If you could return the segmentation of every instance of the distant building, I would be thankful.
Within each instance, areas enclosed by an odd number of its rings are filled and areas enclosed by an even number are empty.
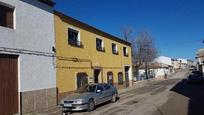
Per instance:
[[[180,69],[181,69],[181,61],[176,59],[172,59],[172,64],[175,72]]]
[[[159,56],[158,58],[154,59],[154,61],[149,64],[148,65],[148,74],[149,78],[164,78],[166,75],[166,77],[172,73],[173,73],[174,69],[173,71],[172,60],[172,59],[168,57],[164,56]],[[139,70],[137,74],[136,68],[137,67],[133,66],[134,70],[133,71],[135,80],[143,80],[148,78],[145,73],[145,66],[143,65],[138,68]]]
[[[148,74],[149,78],[155,78],[160,79],[167,78],[172,72],[172,66],[166,64],[158,63],[153,63],[149,65],[148,68]],[[145,73],[145,67],[143,64],[139,69],[139,74],[137,80],[143,80],[147,79],[147,77]]]
[[[188,65],[188,61],[189,60],[185,59],[179,58],[181,59],[176,59],[180,61],[181,65],[181,69],[186,69],[188,67],[187,63]]]
[[[168,57],[164,56],[160,56],[154,60],[154,62],[168,65],[168,66],[172,66],[172,59]]]

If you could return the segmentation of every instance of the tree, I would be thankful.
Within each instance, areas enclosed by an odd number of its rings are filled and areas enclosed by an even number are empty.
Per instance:
[[[138,70],[141,66],[142,65],[144,64],[145,66],[145,73],[147,77],[148,78],[149,78],[148,73],[148,64],[154,60],[157,56],[157,50],[155,46],[153,38],[152,38],[148,32],[141,32],[138,37],[135,38],[132,42],[132,55],[133,63],[137,70],[135,71],[138,72]]]
[[[130,40],[131,36],[133,31],[132,28],[128,27],[124,27],[123,29],[122,27],[122,32],[123,36],[126,41]]]

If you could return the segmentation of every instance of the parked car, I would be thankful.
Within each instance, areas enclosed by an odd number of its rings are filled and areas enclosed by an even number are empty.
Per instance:
[[[202,73],[200,71],[194,70],[193,69],[192,74],[200,76],[202,76]]]
[[[80,88],[73,94],[67,97],[62,100],[60,105],[64,108],[63,114],[64,113],[71,111],[76,111],[85,110],[90,111],[94,110],[96,105],[109,101],[114,102],[116,102],[118,95],[118,91],[115,87],[105,83],[96,83],[98,84],[93,84],[85,85],[85,86]]]
[[[195,83],[200,83],[204,80],[203,76],[200,75],[196,73],[197,74],[194,73],[192,74],[190,74],[187,79],[187,82],[192,84]]]

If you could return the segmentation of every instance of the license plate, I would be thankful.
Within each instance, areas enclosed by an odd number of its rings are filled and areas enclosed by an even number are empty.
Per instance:
[[[64,106],[67,107],[72,107],[72,104],[68,104],[64,103]]]

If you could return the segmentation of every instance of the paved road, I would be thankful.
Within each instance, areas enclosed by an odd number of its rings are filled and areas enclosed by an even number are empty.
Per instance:
[[[95,111],[91,112],[75,112],[71,114],[74,115],[204,115],[204,84],[197,84],[191,85],[187,84],[185,79],[188,73],[187,71],[182,71],[177,73],[170,78],[166,80],[152,80],[148,82],[142,83],[136,83],[133,88],[127,89],[123,91],[121,91],[120,95],[120,99],[115,103],[106,103],[97,107]]]
[[[185,96],[174,91],[174,88],[176,85],[178,83],[184,78],[186,77],[186,71],[182,71],[174,75],[170,79],[166,80],[155,80],[143,83],[137,84],[136,83],[135,87],[125,91],[120,94],[120,99],[115,103],[106,103],[97,107],[95,111],[91,112],[75,112],[71,114],[76,115],[126,115],[187,115],[188,113],[188,106],[189,98]]]

